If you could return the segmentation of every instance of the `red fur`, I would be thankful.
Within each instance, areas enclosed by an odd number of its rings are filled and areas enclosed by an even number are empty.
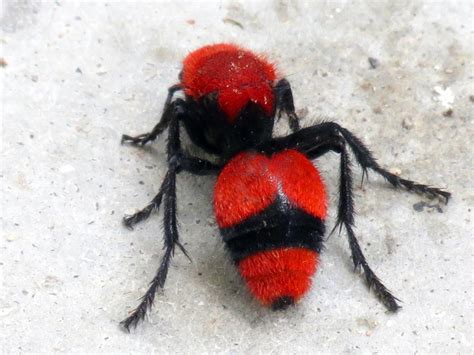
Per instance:
[[[217,180],[214,196],[214,207],[217,222],[220,228],[226,228],[242,222],[248,218],[257,214],[273,203],[280,192],[294,205],[317,218],[326,219],[326,195],[323,182],[317,170],[309,160],[302,154],[294,150],[287,150],[275,154],[269,158],[260,153],[244,152],[239,154],[224,167]]]
[[[319,257],[318,253],[304,248],[285,248],[264,251],[252,255],[242,260],[238,265],[238,269],[242,277],[246,282],[251,293],[264,305],[270,305],[278,298],[284,296],[291,296],[296,303],[309,289],[311,285],[311,277],[316,271],[318,265]]]
[[[196,99],[211,93],[217,93],[219,106],[226,115],[231,123],[250,100],[261,106],[268,116],[273,116],[274,106],[273,83],[276,78],[275,67],[264,58],[232,44],[217,44],[203,47],[191,53],[184,59],[182,83],[186,94]]]

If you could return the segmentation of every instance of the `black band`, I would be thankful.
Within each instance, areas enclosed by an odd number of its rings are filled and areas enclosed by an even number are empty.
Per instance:
[[[227,228],[221,229],[221,233],[228,249],[234,262],[238,262],[248,256],[257,252],[288,247],[301,247],[320,252],[323,246],[323,238],[325,230],[324,222],[319,218],[313,216],[301,210],[281,203],[281,201],[277,201],[264,211],[256,216],[250,218],[240,224]]]

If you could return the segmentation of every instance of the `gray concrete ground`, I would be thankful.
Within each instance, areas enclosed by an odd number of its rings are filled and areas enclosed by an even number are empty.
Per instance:
[[[1,64],[0,71],[2,85],[1,244],[0,339],[2,352],[309,353],[472,353],[473,321],[472,169],[473,115],[473,7],[469,2],[371,1],[360,2],[248,1],[225,1],[113,2],[55,2],[7,1],[2,4]],[[122,215],[144,205],[156,192],[166,170],[163,138],[145,150],[118,144],[122,133],[141,133],[151,128],[159,117],[168,86],[176,82],[181,60],[192,48],[223,41],[235,42],[257,51],[267,53],[292,84],[304,127],[324,118],[333,119],[350,129],[368,143],[383,165],[409,178],[446,188],[454,194],[449,206],[390,188],[377,177],[356,190],[357,233],[372,267],[403,302],[403,309],[396,315],[388,314],[353,271],[345,235],[330,238],[311,292],[294,310],[274,314],[252,300],[227,257],[214,222],[212,207],[213,178],[180,175],[178,183],[178,200],[181,237],[193,259],[192,264],[179,252],[173,260],[165,292],[159,295],[148,320],[129,336],[116,326],[141,296],[155,271],[162,251],[161,222],[157,215],[131,232],[121,226]],[[337,201],[337,156],[331,155],[317,162],[328,184],[331,201],[331,226]],[[367,57],[377,58],[379,65],[371,69]],[[281,121],[277,134],[289,132]]]

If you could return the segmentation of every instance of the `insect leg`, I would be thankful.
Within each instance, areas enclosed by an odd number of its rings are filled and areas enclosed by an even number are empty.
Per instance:
[[[182,171],[187,171],[194,174],[201,175],[208,175],[219,172],[220,166],[206,160],[192,156],[183,151],[179,143],[177,149],[170,158],[169,162],[177,165],[176,173],[180,173]],[[128,228],[132,230],[134,225],[149,218],[151,213],[158,210],[162,201],[165,188],[167,185],[170,178],[168,173],[161,185],[158,194],[154,197],[150,203],[140,210],[133,214],[124,216],[123,221],[124,225]],[[186,111],[185,110],[184,102],[179,99],[167,106],[167,114],[163,116],[168,123],[171,120],[173,115],[176,115],[176,111],[180,111],[180,115],[184,115]],[[179,120],[182,118],[178,116],[177,119]]]
[[[170,122],[171,116],[169,110],[171,103],[172,98],[175,92],[182,90],[182,86],[178,84],[171,86],[168,90],[167,98],[165,102],[163,110],[163,114],[159,122],[154,127],[151,132],[147,133],[141,134],[137,136],[122,135],[121,143],[130,143],[136,145],[145,145],[147,142],[155,140],[159,134],[161,134],[168,126]]]
[[[155,296],[158,287],[163,288],[165,283],[171,258],[174,253],[175,246],[179,243],[178,238],[178,234],[176,224],[176,206],[173,186],[175,182],[175,172],[170,168],[164,182],[165,205],[164,212],[164,254],[161,260],[160,265],[146,292],[141,298],[140,304],[133,310],[129,316],[120,323],[127,331],[130,331],[130,327],[136,327],[139,321],[143,320],[148,310],[151,309]]]
[[[125,215],[123,218],[123,223],[127,228],[132,229],[134,225],[149,218],[152,212],[157,211],[161,204],[164,192],[166,187],[169,183],[169,174],[167,173],[161,185],[158,193],[152,200],[152,201],[143,208],[131,215]]]
[[[316,141],[324,135],[335,134],[342,136],[352,150],[357,161],[363,170],[363,177],[367,175],[369,168],[386,179],[393,187],[398,188],[402,187],[409,191],[428,196],[431,198],[439,198],[443,200],[447,203],[451,195],[450,193],[438,188],[429,186],[405,179],[391,173],[379,165],[368,148],[362,143],[360,139],[356,137],[348,130],[333,122],[326,122],[309,127],[304,128],[286,137],[286,140],[281,142],[280,144],[291,142],[297,142],[301,145],[312,141],[311,137]]]
[[[280,116],[282,111],[287,115],[289,122],[290,127],[293,132],[300,130],[299,118],[295,112],[294,102],[293,97],[292,90],[289,82],[285,79],[280,79],[282,80],[278,81],[274,88],[276,95],[278,115]]]
[[[340,151],[340,175],[338,211],[336,229],[337,225],[345,227],[351,251],[353,263],[356,270],[361,268],[363,269],[366,281],[370,289],[374,291],[377,297],[385,306],[390,312],[395,312],[401,307],[397,304],[398,299],[392,295],[390,291],[386,288],[369,266],[363,253],[353,230],[354,222],[354,211],[353,196],[352,177],[350,161],[344,144],[336,141],[339,146],[337,149]]]
[[[438,188],[432,187],[399,177],[383,168],[379,165],[368,148],[362,143],[360,139],[356,137],[348,130],[335,123],[324,123],[330,128],[338,131],[343,136],[353,152],[358,162],[361,166],[363,170],[363,174],[367,176],[367,169],[370,169],[377,173],[386,179],[393,187],[398,188],[402,187],[411,192],[425,195],[431,198],[437,197],[443,199],[447,204],[451,195],[449,192],[442,190]]]
[[[172,118],[170,119],[167,149],[168,161],[168,171],[162,187],[164,202],[164,215],[163,219],[164,235],[164,252],[158,269],[155,276],[150,283],[149,287],[137,308],[124,320],[120,323],[128,332],[131,327],[135,327],[140,320],[144,319],[147,312],[152,306],[155,296],[157,288],[163,288],[167,277],[170,262],[175,250],[176,245],[187,256],[186,251],[179,241],[179,236],[177,227],[176,206],[176,177],[178,170],[178,160],[174,158],[180,150],[179,125],[179,114],[181,111],[178,99],[171,107],[173,114]]]
[[[333,229],[344,227],[346,231],[355,269],[363,269],[366,281],[368,285],[375,293],[378,298],[390,311],[394,312],[400,307],[397,303],[398,299],[391,294],[372,270],[368,264],[358,242],[353,230],[354,222],[354,208],[351,165],[344,138],[335,132],[327,131],[322,131],[317,135],[305,133],[309,133],[303,129],[296,133],[286,137],[273,139],[265,150],[296,149],[306,155],[312,160],[330,151],[336,152],[340,154],[340,172],[339,199],[336,225]]]
[[[179,154],[176,158],[178,166],[176,173],[180,173],[182,171],[186,171],[198,175],[209,175],[219,172],[220,166],[206,160],[182,154]],[[125,215],[123,219],[123,223],[128,229],[133,229],[133,226],[149,218],[154,211],[158,211],[162,201],[165,188],[168,183],[169,176],[168,173],[165,177],[157,194],[146,206],[135,213],[131,215]]]

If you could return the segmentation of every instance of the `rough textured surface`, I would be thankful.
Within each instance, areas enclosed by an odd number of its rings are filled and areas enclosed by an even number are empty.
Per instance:
[[[234,353],[336,352],[363,353],[409,352],[472,353],[472,272],[473,138],[472,114],[474,105],[473,70],[472,6],[469,2],[451,1],[432,3],[416,1],[312,2],[282,1],[248,1],[139,3],[99,3],[7,1],[2,4],[2,44],[0,73],[2,85],[1,241],[0,340],[2,352],[30,351]],[[168,86],[176,82],[181,59],[191,50],[205,44],[229,40],[269,55],[293,85],[296,101],[306,127],[323,117],[337,120],[369,144],[383,165],[413,179],[450,189],[454,196],[448,207],[391,189],[373,175],[370,183],[356,189],[358,235],[372,267],[404,303],[398,315],[388,315],[352,269],[345,236],[330,238],[310,294],[293,310],[278,314],[262,308],[252,300],[225,254],[211,213],[213,179],[182,174],[178,183],[180,231],[193,263],[178,253],[172,263],[165,293],[159,295],[148,320],[129,336],[116,326],[144,291],[157,266],[161,251],[160,219],[156,216],[131,232],[121,226],[121,215],[143,205],[155,194],[165,171],[164,139],[143,150],[118,144],[122,133],[141,133],[151,128],[158,119]],[[332,215],[336,204],[337,158],[333,154],[317,162],[328,183]],[[286,124],[280,121],[278,134],[287,133]]]

